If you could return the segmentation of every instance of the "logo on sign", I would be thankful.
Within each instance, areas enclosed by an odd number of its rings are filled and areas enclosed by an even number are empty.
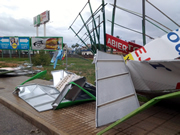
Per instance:
[[[180,43],[178,43],[180,40],[179,35],[174,32],[171,32],[167,34],[167,36],[168,40],[172,42],[172,43],[176,43],[175,50],[176,48],[176,50],[179,54],[180,56]],[[179,31],[179,29],[175,30],[178,31]]]

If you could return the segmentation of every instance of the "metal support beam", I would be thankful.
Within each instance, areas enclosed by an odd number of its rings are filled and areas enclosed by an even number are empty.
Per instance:
[[[106,24],[105,20],[106,22],[105,17],[105,11],[104,0],[102,0],[102,5],[103,19],[103,23],[104,37],[104,52],[106,52]]]
[[[79,14],[84,25],[87,31],[90,38],[91,44],[94,44],[94,42],[88,28],[87,27],[83,18],[80,12]]]
[[[19,59],[20,57],[20,50],[17,50],[19,55]]]
[[[114,0],[114,4],[113,8],[112,19],[111,30],[111,34],[113,37],[114,33],[114,23],[115,17],[115,13],[116,5],[115,7],[116,3],[116,0]],[[113,53],[113,48],[111,48],[111,53]]]
[[[144,34],[143,33],[132,29],[126,27],[118,24],[116,23],[113,24],[117,24],[116,25],[121,27],[132,31],[140,34]],[[154,39],[154,38],[146,34],[144,35],[150,38],[150,39]],[[109,19],[108,21],[112,23]]]
[[[95,46],[96,44],[96,38],[94,30],[91,32],[93,32],[94,40]],[[92,28],[94,28],[94,23],[92,23]],[[95,27],[96,29],[96,26]]]
[[[9,50],[10,56],[11,59],[12,57],[12,52],[13,51]]]
[[[116,6],[117,8],[129,13],[139,17],[142,18],[142,14],[129,10],[126,9],[118,6]],[[167,29],[171,31],[172,31],[172,30],[159,22],[146,15],[145,14],[146,17],[155,22]],[[157,27],[157,25],[155,25],[151,22],[153,25]],[[145,20],[149,21],[150,23],[150,21],[145,18]],[[109,4],[113,6],[115,5],[111,4]],[[160,29],[164,31],[166,30]],[[159,26],[158,28],[160,28]]]
[[[142,22],[142,26],[143,40],[143,45],[147,44],[146,43],[146,39],[145,34],[146,33],[145,28],[145,0],[142,0],[142,7],[143,17]]]
[[[2,51],[2,59],[3,57],[3,49]]]
[[[100,41],[100,35],[98,33],[97,29],[94,30],[96,30],[96,33],[98,41],[98,49],[101,50]],[[88,0],[89,5],[92,16],[95,27],[96,28],[96,24],[93,13],[90,2],[90,0]]]
[[[170,20],[179,27],[180,27],[180,25],[178,24],[168,16],[155,6],[147,0],[146,0],[148,3],[160,12]]]
[[[90,49],[93,54],[94,54],[94,53],[91,48],[89,48],[86,44],[79,36],[72,28],[70,25],[69,29],[70,28],[81,41],[86,47]]]

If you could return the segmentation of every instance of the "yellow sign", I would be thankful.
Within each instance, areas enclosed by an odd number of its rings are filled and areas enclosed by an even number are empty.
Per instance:
[[[131,53],[129,54],[124,57],[125,62],[125,64],[127,60],[134,60],[134,59]]]

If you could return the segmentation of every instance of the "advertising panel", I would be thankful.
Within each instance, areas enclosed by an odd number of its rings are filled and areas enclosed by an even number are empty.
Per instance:
[[[106,45],[114,49],[116,49],[116,50],[121,52],[127,54],[136,50],[143,46],[141,46],[132,42],[127,42],[115,37],[108,34],[106,34]]]
[[[40,15],[37,16],[33,18],[34,24],[34,26],[39,26],[40,24]]]
[[[61,37],[32,37],[31,40],[31,44],[32,50],[57,50],[59,45],[60,49],[63,43],[63,38]]]
[[[165,35],[160,38],[156,38],[156,39],[148,43],[143,47],[142,47],[127,55],[125,59],[128,59],[126,58],[133,60],[144,61],[153,60],[171,60],[180,57],[180,31],[178,28],[177,30],[170,32],[169,33]]]
[[[129,52],[132,52],[142,47],[142,46],[132,42],[128,42],[129,50]]]
[[[49,21],[49,11],[46,11],[40,14],[40,22],[41,24],[45,23]]]
[[[29,37],[0,37],[0,49],[17,50],[29,50]]]
[[[123,53],[128,54],[129,52],[128,47],[128,43],[120,39],[115,37],[108,34],[106,34],[106,45]]]
[[[34,23],[33,23],[35,27],[41,25],[39,24],[43,24],[49,21],[50,20],[49,11],[46,11],[34,17],[33,20]]]

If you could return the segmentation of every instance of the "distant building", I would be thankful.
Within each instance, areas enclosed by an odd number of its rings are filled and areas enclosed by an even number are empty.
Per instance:
[[[86,50],[81,50],[81,54],[84,55],[93,55],[93,53],[88,49]]]
[[[93,55],[93,53],[91,52],[89,48],[91,48],[91,44],[87,44],[87,46],[85,46],[81,47],[81,55]]]

